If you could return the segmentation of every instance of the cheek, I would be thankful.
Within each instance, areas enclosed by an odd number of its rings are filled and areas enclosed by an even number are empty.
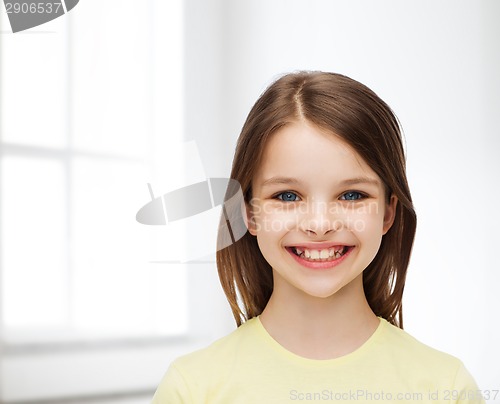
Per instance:
[[[376,212],[372,212],[374,213],[359,214],[351,216],[351,231],[355,233],[356,237],[361,243],[363,245],[363,249],[373,260],[379,249],[381,244],[383,233],[383,215]]]
[[[297,221],[298,219],[297,214],[289,211],[265,209],[265,206],[261,211],[260,215],[255,217],[255,221],[257,225],[257,232],[263,235],[269,233],[273,234],[278,233],[283,233],[295,229],[297,226]]]
[[[360,235],[361,236],[365,235],[370,237],[378,233],[382,234],[383,226],[383,217],[377,214],[353,214],[348,216],[348,226],[350,230]]]
[[[377,201],[363,204],[358,206],[350,211],[347,216],[349,221],[350,229],[360,234],[367,234],[371,236],[375,234],[382,233],[383,229],[384,210],[380,208],[380,203]]]

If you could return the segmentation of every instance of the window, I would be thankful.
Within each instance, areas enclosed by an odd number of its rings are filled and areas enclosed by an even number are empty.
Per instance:
[[[72,347],[71,354],[61,364],[73,360],[83,346],[87,358],[90,341],[101,347],[108,341],[122,341],[123,352],[131,344],[137,362],[137,342],[151,358],[158,341],[189,334],[189,297],[187,289],[188,272],[182,263],[157,265],[149,263],[155,244],[155,234],[135,221],[135,212],[149,200],[148,181],[161,191],[162,172],[167,164],[175,167],[175,181],[182,181],[182,158],[168,153],[169,144],[183,141],[183,5],[181,0],[165,2],[156,0],[144,4],[128,1],[102,3],[82,2],[69,13],[46,24],[24,32],[10,34],[5,8],[1,11],[0,108],[0,351],[4,351],[4,372],[0,400],[28,399],[51,395],[96,394],[98,390],[89,379],[73,390],[39,383],[21,388],[17,376],[28,373],[45,362],[20,368],[19,353],[24,361],[34,352]],[[121,387],[110,379],[108,388],[100,384],[102,391],[120,391]],[[147,381],[143,378],[136,391],[159,380]],[[61,365],[59,371],[63,374],[69,370]],[[54,376],[58,365],[52,362]]]

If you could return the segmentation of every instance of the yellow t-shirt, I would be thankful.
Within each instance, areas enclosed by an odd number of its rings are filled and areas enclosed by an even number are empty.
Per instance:
[[[262,404],[326,402],[389,403],[484,403],[472,377],[457,358],[424,345],[404,331],[380,318],[380,324],[372,335],[361,347],[342,357],[326,360],[314,360],[301,357],[285,349],[268,334],[259,319],[255,317],[242,325],[235,331],[206,348],[179,358],[172,363],[153,398],[153,404]]]

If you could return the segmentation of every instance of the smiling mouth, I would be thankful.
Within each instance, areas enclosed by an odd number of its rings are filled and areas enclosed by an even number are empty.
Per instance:
[[[345,255],[353,247],[340,245],[324,249],[309,249],[302,247],[287,247],[288,250],[297,256],[307,261],[314,262],[324,262],[333,261],[338,259]]]

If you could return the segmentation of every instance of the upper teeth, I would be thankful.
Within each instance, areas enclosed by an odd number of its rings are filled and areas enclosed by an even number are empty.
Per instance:
[[[344,248],[343,246],[337,246],[329,249],[313,250],[296,247],[295,250],[298,255],[302,255],[303,252],[304,258],[315,259],[327,259],[335,256],[340,257]]]

